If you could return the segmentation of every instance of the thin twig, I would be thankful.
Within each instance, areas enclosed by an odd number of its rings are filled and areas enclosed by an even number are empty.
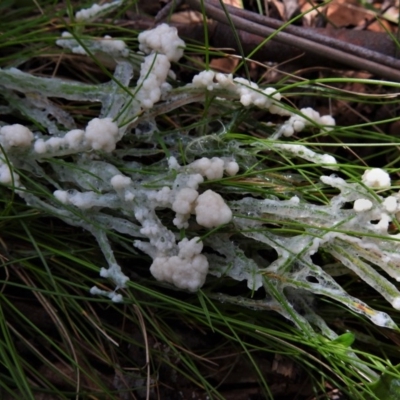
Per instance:
[[[292,25],[288,25],[283,31],[295,36],[295,37],[307,39],[335,49],[342,50],[350,54],[372,61],[395,68],[400,68],[400,61],[394,58],[376,51],[371,50],[351,43],[321,34],[314,29],[301,27]],[[263,16],[256,13],[226,5],[225,7],[231,14],[274,29],[277,30],[282,28],[283,24],[281,21]],[[296,45],[296,42],[289,44]]]
[[[314,54],[320,57],[324,57],[361,70],[366,70],[384,78],[400,81],[400,61],[392,57],[386,56],[380,53],[322,35],[294,26],[287,26],[284,31],[276,32],[282,25],[280,22],[267,17],[263,17],[251,12],[223,5],[230,12],[230,17],[236,28],[260,36],[267,37],[274,34],[274,39],[278,42],[297,47],[303,50]],[[212,18],[222,23],[227,24],[227,19],[225,11],[218,5],[214,2],[204,1],[204,8],[208,17]],[[186,0],[191,8],[201,11],[201,4],[199,0]]]
[[[172,14],[174,10],[180,6],[183,1],[184,0],[170,0],[157,14],[155,17],[154,22],[158,23]]]

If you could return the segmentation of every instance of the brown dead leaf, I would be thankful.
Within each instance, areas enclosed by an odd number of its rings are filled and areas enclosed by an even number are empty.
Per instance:
[[[239,62],[239,60],[235,58],[225,57],[223,58],[216,58],[212,60],[211,59],[210,65],[211,69],[220,72],[228,74],[233,72],[237,66]]]
[[[312,9],[315,5],[310,1],[306,1],[302,0],[299,5],[300,9],[300,12],[303,13],[302,22],[303,20],[303,26],[306,27],[310,27],[314,26],[313,22],[318,14],[319,14],[319,10],[317,9],[312,10]]]
[[[275,15],[276,15],[275,18],[277,18],[283,21],[287,21],[287,19],[285,13],[285,7],[283,3],[279,1],[275,0],[270,0],[269,3],[271,3],[271,6]]]
[[[284,14],[285,18],[283,20],[287,21],[288,20],[292,18],[298,10],[299,8],[299,4],[298,0],[283,0],[281,4],[283,4],[284,8]]]
[[[170,20],[172,22],[176,24],[201,24],[203,20],[203,17],[201,13],[197,11],[189,10],[184,10],[186,11],[182,11],[173,13]]]
[[[301,374],[298,367],[294,362],[294,361],[289,358],[284,356],[277,353],[274,358],[272,365],[272,371],[289,379],[293,380],[297,380]]]
[[[242,0],[222,0],[223,2],[224,3],[231,6],[243,9],[243,4]]]
[[[327,6],[312,10],[313,7],[317,6],[316,2],[307,0],[303,0],[300,4],[301,13],[306,13],[303,17],[303,26],[313,27],[317,26],[316,22],[323,13],[334,28],[353,26],[357,29],[365,29],[378,32],[394,31],[394,27],[392,27],[388,21],[398,18],[398,8],[393,8],[386,18],[386,14],[382,17],[381,17],[379,22],[374,20],[379,13],[379,8],[376,8],[376,12],[372,10],[368,10],[360,4],[360,2],[356,0],[332,0]]]
[[[382,18],[383,18],[390,22],[397,24],[399,20],[399,8],[397,7],[391,7],[383,14]]]
[[[329,22],[335,27],[342,27],[353,26],[362,29],[366,26],[366,24],[375,19],[376,13],[363,7],[355,0],[334,0],[326,6],[326,15]],[[368,30],[379,32],[384,32],[391,29],[389,24],[385,21],[380,22],[374,21],[368,25]]]

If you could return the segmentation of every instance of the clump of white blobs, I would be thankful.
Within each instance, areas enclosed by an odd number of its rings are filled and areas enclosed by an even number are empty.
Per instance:
[[[301,132],[306,127],[312,125],[317,125],[321,127],[321,131],[325,132],[331,130],[335,125],[335,119],[330,115],[321,115],[312,108],[304,108],[296,113],[291,112],[281,101],[282,96],[274,87],[261,88],[254,82],[241,78],[233,78],[233,76],[215,72],[211,70],[201,72],[193,77],[192,83],[192,87],[199,88],[205,88],[209,91],[216,89],[224,89],[229,91],[238,97],[242,105],[246,107],[253,105],[267,110],[272,114],[276,114],[290,117],[280,128],[275,135],[275,139],[282,135],[288,137],[292,136],[295,132]]]
[[[243,78],[233,78],[232,74],[217,73],[211,70],[202,71],[193,77],[192,82],[192,86],[196,88],[205,88],[209,91],[216,89],[227,89],[238,97],[242,105],[247,106],[254,105],[261,108],[268,109],[272,114],[287,115],[291,114],[284,108],[280,102],[282,95],[274,88],[270,87],[262,89],[254,82],[249,81]]]
[[[108,35],[106,35],[101,39],[86,39],[82,41],[84,45],[83,47],[70,32],[64,31],[61,36],[62,37],[55,42],[59,47],[70,49],[74,54],[87,55],[91,52],[96,52],[100,51],[114,57],[120,57],[118,56],[127,57],[129,54],[129,50],[127,47],[126,43],[122,40],[115,39]]]
[[[362,177],[362,181],[365,186],[376,189],[385,189],[390,188],[391,184],[391,180],[388,173],[382,169],[378,168],[374,168],[365,171]]]
[[[186,168],[186,173],[178,174],[175,184],[178,188],[172,190],[166,186],[156,193],[151,193],[149,201],[156,201],[160,205],[170,205],[176,216],[173,222],[178,228],[185,228],[189,226],[188,220],[193,213],[196,217],[196,222],[200,225],[207,228],[214,228],[229,223],[232,218],[232,211],[221,196],[212,190],[208,190],[201,194],[197,191],[199,184],[203,182],[204,178],[210,179],[222,179],[224,172],[231,177],[239,171],[239,165],[232,159],[214,157],[210,159],[204,157],[189,164]],[[152,274],[157,280],[171,283],[179,288],[191,291],[197,290],[204,284],[209,266],[207,258],[201,254],[203,245],[197,237],[190,240],[184,239],[178,243],[178,254],[170,256],[161,251],[155,255],[150,270]],[[182,169],[172,156],[169,163],[171,169]]]
[[[334,118],[330,115],[325,115],[321,116],[317,111],[309,107],[307,108],[302,108],[298,114],[294,114],[281,126],[280,131],[281,134],[286,137],[290,137],[296,133],[303,131],[305,127],[310,126],[314,124],[318,125],[322,127],[324,131],[329,131],[335,126],[335,122]]]
[[[208,228],[212,228],[229,223],[232,217],[232,212],[220,195],[212,190],[208,190],[200,195],[197,190],[199,183],[203,182],[203,176],[209,180],[222,179],[224,172],[229,176],[235,176],[239,170],[239,165],[234,161],[230,159],[225,159],[217,157],[209,158],[204,157],[193,162],[187,166],[188,171],[191,171],[190,179],[186,179],[185,186],[191,186],[179,190],[174,193],[175,197],[171,208],[176,212],[176,217],[173,222],[178,228],[186,228],[189,226],[188,221],[191,214],[195,215],[198,224]]]
[[[356,212],[360,213],[371,210],[373,206],[373,204],[370,200],[366,199],[358,199],[354,202],[354,206],[353,207]]]
[[[371,200],[364,198],[357,199],[354,203],[353,208],[357,213],[361,214],[366,213],[372,210],[369,214],[369,218],[380,221],[377,223],[372,225],[376,231],[382,234],[387,234],[390,221],[393,218],[389,215],[395,213],[398,209],[398,205],[397,198],[393,196],[390,196],[382,201],[382,207],[375,207]],[[391,179],[389,174],[381,168],[373,168],[365,171],[361,180],[364,185],[372,189],[389,189],[391,186]]]
[[[111,152],[114,150],[119,139],[119,129],[117,124],[110,118],[93,118],[88,124],[85,131],[78,129],[71,130],[61,137],[53,137],[46,140],[39,138],[34,142],[34,151],[39,154],[48,154],[53,155],[59,151],[65,150],[64,152],[82,150],[87,151],[94,150],[107,152]]]
[[[182,39],[179,38],[176,28],[170,26],[164,23],[153,29],[140,33],[138,38],[140,50],[147,54],[156,53],[164,54],[169,61],[178,61],[182,56],[184,51],[185,43]]]
[[[171,65],[167,57],[162,54],[152,54],[147,56],[141,66],[140,76],[137,83],[139,89],[135,97],[139,101],[141,106],[145,109],[151,109],[161,98],[163,86],[165,84]]]
[[[117,124],[113,122],[111,118],[106,118],[102,119],[96,118],[91,120],[87,126],[85,132],[85,139],[87,143],[91,146],[93,150],[102,150],[106,152],[111,152],[115,149],[119,131]]]
[[[24,126],[19,124],[15,124],[11,125],[6,125],[0,128],[0,142],[4,149],[4,150],[22,152],[30,147],[34,137],[32,132]],[[19,175],[12,171],[12,164],[10,160],[7,160],[0,155],[0,183],[8,185],[14,185],[15,188],[22,188]]]
[[[196,201],[194,210],[196,215],[196,220],[199,225],[209,228],[213,228],[230,222],[232,218],[232,212],[225,202],[223,198],[217,193],[211,190],[208,190],[203,193],[199,195]]]
[[[79,22],[93,20],[91,19],[97,18],[100,14],[104,14],[105,12],[122,4],[122,0],[117,0],[115,1],[110,3],[102,4],[104,5],[93,4],[90,8],[84,9],[79,10],[75,15],[75,19]]]
[[[207,258],[201,254],[203,247],[203,243],[199,241],[198,236],[190,240],[184,239],[178,243],[179,250],[178,255],[169,257],[162,256],[155,258],[149,270],[157,280],[167,282],[172,284],[179,288],[191,291],[196,291],[204,284],[208,271],[209,266]]]
[[[153,29],[140,33],[138,37],[139,45],[139,49],[147,54],[141,66],[140,76],[137,83],[139,89],[135,96],[143,108],[148,109],[152,108],[154,104],[160,100],[163,90],[168,89],[169,85],[165,82],[170,71],[171,62],[176,62],[182,57],[185,45],[185,42],[178,37],[177,29],[166,24],[162,24]]]
[[[113,39],[110,35],[105,35],[103,39],[84,39],[78,42],[70,32],[66,31],[62,33],[61,38],[56,41],[56,44],[61,47],[69,49],[75,54],[87,55],[88,53],[100,51],[109,55],[119,57],[119,56],[126,57],[129,55],[129,50],[125,42],[122,40]],[[116,1],[102,5],[94,4],[89,8],[80,10],[75,13],[75,18],[77,22],[84,23],[88,21],[92,21],[104,15],[108,12],[118,7],[123,4],[123,0],[116,0]]]
[[[17,148],[28,148],[31,144],[34,138],[33,133],[26,127],[22,125],[18,124],[8,125],[1,127],[0,132],[0,141],[4,149],[9,149],[13,147]]]

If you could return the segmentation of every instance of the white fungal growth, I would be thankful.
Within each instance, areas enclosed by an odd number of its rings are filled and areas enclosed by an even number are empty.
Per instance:
[[[388,214],[384,213],[383,212],[380,216],[380,220],[379,221],[375,226],[375,230],[380,233],[386,234],[388,233],[389,223],[391,222],[391,218]]]
[[[195,202],[198,197],[198,193],[195,189],[189,188],[184,188],[178,192],[172,205],[172,210],[176,212],[176,216],[173,221],[174,225],[181,229],[182,228],[189,228],[188,219],[190,218],[190,214],[194,212],[194,208]]]
[[[140,50],[147,54],[154,53],[164,54],[169,61],[178,61],[182,57],[185,45],[185,42],[179,38],[176,28],[168,26],[168,25],[164,23],[151,30],[145,31],[139,34],[138,38]]]
[[[187,177],[186,182],[185,181],[187,187],[197,190],[200,184],[204,182],[204,179],[202,175],[197,173],[198,174],[191,174]]]
[[[320,116],[318,123],[323,126],[323,130],[325,131],[329,131],[333,129],[336,124],[336,122],[334,118],[330,115],[322,115],[324,116]]]
[[[220,73],[216,73],[210,69],[199,73],[193,77],[190,87],[200,88],[204,88],[209,91],[221,89],[228,90],[231,96],[236,96],[244,107],[253,105],[268,110],[272,114],[276,114],[290,117],[281,127],[273,137],[277,138],[282,135],[288,137],[297,132],[301,132],[307,126],[315,125],[321,127],[321,132],[325,132],[333,129],[335,125],[335,119],[330,115],[325,115],[321,116],[317,111],[311,108],[303,108],[297,113],[292,112],[281,102],[282,96],[275,88],[269,87],[262,89],[256,83],[243,78],[233,78],[231,74],[227,75]]]
[[[71,204],[81,209],[87,209],[91,208],[97,196],[94,192],[89,192],[81,193],[74,191],[69,192],[65,191],[58,190],[54,192],[54,196],[61,202],[65,204]]]
[[[173,193],[169,187],[165,186],[160,190],[156,191],[152,191],[148,193],[148,199],[153,202],[158,206],[162,207],[166,207],[170,206],[171,202],[171,198],[173,197]]]
[[[112,280],[116,284],[117,288],[125,288],[126,284],[129,280],[129,278],[123,274],[119,265],[118,264],[114,264],[108,267],[108,269],[104,268],[101,268],[100,272],[100,276],[104,278],[108,278]],[[115,293],[112,297],[113,301],[120,302],[121,300],[119,296],[115,297]]]
[[[386,197],[382,203],[382,204],[388,213],[393,213],[397,211],[398,211],[398,202],[396,197],[394,196],[388,196],[387,199]]]
[[[177,213],[172,223],[179,228],[189,228],[188,220],[191,214],[199,214],[197,221],[200,224],[207,223],[203,215],[207,213],[202,211],[205,199],[209,198],[209,204],[213,203],[213,207],[217,209],[221,207],[222,214],[218,217],[214,217],[216,226],[219,225],[218,218],[222,220],[221,224],[229,222],[231,215],[229,208],[223,201],[221,196],[211,191],[207,191],[205,195],[201,195],[200,203],[196,202],[199,196],[198,189],[199,184],[203,182],[203,176],[209,179],[219,179],[223,177],[224,171],[232,176],[238,172],[239,166],[235,161],[230,158],[221,158],[217,157],[209,158],[204,157],[189,164],[186,169],[190,174],[179,174],[175,180],[173,194],[174,192],[171,208]],[[169,158],[169,164],[174,168],[181,168],[174,158]],[[210,198],[214,196],[214,203]],[[216,194],[211,196],[208,192]],[[207,222],[209,226],[213,223]],[[211,208],[209,211],[215,212]]]
[[[234,176],[238,173],[239,169],[239,164],[235,161],[228,160],[230,161],[226,161],[224,165],[225,172],[230,176]]]
[[[126,43],[122,40],[118,40],[113,38],[109,35],[105,35],[101,42],[102,47],[101,50],[107,53],[117,54],[120,53],[124,55],[127,55],[127,48]]]
[[[197,290],[204,284],[208,271],[209,265],[206,257],[201,254],[203,247],[203,243],[199,241],[198,236],[190,240],[184,239],[178,243],[178,255],[169,257],[164,256],[156,257],[150,267],[150,271],[155,278],[160,281],[168,282],[181,289],[189,290],[193,292]]]
[[[162,92],[162,86],[165,82],[170,68],[170,63],[167,56],[160,54],[152,54],[147,56],[141,66],[140,76],[137,83],[140,90],[136,94],[136,98],[140,103],[143,108],[148,109],[152,108],[154,104],[160,100]]]
[[[42,153],[49,152],[54,154],[55,153],[62,148],[65,143],[61,137],[52,137],[46,141],[42,139],[38,139],[35,143],[35,144],[34,148],[36,152],[40,154]]]
[[[111,230],[133,241],[132,253],[143,252],[152,259],[151,272],[155,278],[189,291],[199,290],[209,273],[239,281],[246,280],[249,290],[261,289],[267,291],[265,299],[244,299],[252,307],[273,308],[313,334],[313,323],[329,337],[335,335],[305,301],[313,294],[329,297],[382,326],[395,329],[395,324],[387,314],[374,310],[346,292],[332,276],[351,271],[373,288],[395,308],[400,309],[400,291],[387,276],[400,282],[400,240],[388,230],[390,221],[400,215],[399,194],[384,198],[370,189],[390,188],[390,175],[379,169],[366,170],[361,183],[349,182],[334,175],[320,178],[322,182],[337,189],[340,194],[317,198],[314,189],[303,188],[300,175],[291,166],[293,189],[273,194],[271,189],[280,183],[273,175],[265,177],[265,152],[277,152],[273,165],[285,159],[299,157],[324,168],[340,169],[333,156],[317,153],[303,145],[286,143],[277,139],[282,135],[289,136],[311,125],[327,131],[334,126],[334,119],[308,108],[300,110],[298,115],[291,112],[275,88],[265,88],[247,80],[211,71],[200,72],[191,83],[176,90],[166,83],[167,76],[174,80],[169,64],[181,57],[184,44],[177,36],[175,29],[163,25],[140,35],[140,47],[148,56],[120,57],[128,51],[124,43],[109,37],[88,39],[83,37],[82,46],[68,33],[60,39],[66,47],[81,53],[102,51],[114,58],[114,80],[105,84],[89,84],[33,76],[13,68],[0,70],[0,84],[12,100],[16,92],[35,93],[25,110],[30,120],[37,122],[41,129],[34,133],[19,124],[0,127],[0,139],[4,152],[0,165],[0,182],[10,186],[14,180],[16,191],[32,207],[91,232],[98,242],[108,267],[100,270],[101,277],[114,281],[115,290],[90,289],[92,294],[108,296],[112,301],[122,301],[122,296],[115,291],[126,286],[127,278],[117,263],[107,236]],[[178,129],[172,134],[158,127],[159,115],[206,96],[206,90],[213,90],[213,96],[230,101],[239,113],[243,107],[255,106],[289,118],[267,138],[247,143],[217,134],[206,138],[184,124],[190,119],[182,118]],[[101,104],[100,117],[93,119],[85,129],[75,129],[78,121],[51,100],[58,97],[72,102]],[[247,181],[257,182],[270,179],[268,191],[253,192],[250,186],[227,185],[232,179],[226,179],[224,192],[218,193],[221,178],[235,176],[240,170],[234,157],[240,157],[242,169],[252,168]],[[320,251],[332,256],[338,266],[320,266],[312,255]],[[22,191],[18,174],[13,172],[14,167],[28,177],[29,189]],[[198,238],[179,240],[183,227],[188,238],[195,232],[205,238],[206,249]],[[132,80],[138,59],[143,59],[140,75],[136,83]],[[41,186],[54,191],[54,197],[46,196],[44,191],[35,190]],[[272,255],[272,248],[277,253],[275,258],[261,257],[263,250]],[[155,132],[164,132],[160,138],[163,146],[156,144]],[[125,135],[124,146],[115,151],[117,143]],[[234,194],[229,202],[223,193],[229,190]],[[94,18],[99,14],[87,12],[82,18]],[[228,122],[229,114],[225,112],[223,123]],[[178,155],[182,155],[182,166],[177,159]],[[272,131],[274,123],[266,121]],[[151,110],[160,99],[162,104]],[[117,82],[129,89],[123,91]],[[207,180],[213,180],[211,191]],[[13,109],[12,104],[1,109]],[[162,160],[163,151],[169,157]],[[209,154],[221,157],[202,157]],[[303,229],[285,229],[298,226]]]
[[[109,153],[115,149],[116,143],[119,139],[119,133],[118,126],[113,122],[111,118],[95,118],[90,121],[85,131],[79,129],[75,129],[68,132],[63,136],[57,137],[52,137],[46,140],[42,138],[37,139],[34,143],[33,149],[37,154],[63,155],[70,154],[79,151],[101,150]]]
[[[90,293],[93,295],[97,295],[104,296],[110,298],[111,301],[115,303],[119,303],[123,302],[123,298],[121,294],[117,294],[115,290],[111,292],[99,289],[99,288],[95,286],[90,289]]]
[[[281,94],[273,88],[260,89],[256,83],[247,80],[243,78],[235,78],[234,81],[237,85],[236,86],[236,91],[240,97],[240,101],[244,106],[248,106],[253,105],[263,108],[269,109],[273,104],[275,105],[280,104],[275,101],[281,101]]]
[[[225,89],[230,90],[231,94],[236,95],[244,106],[249,106],[254,105],[261,108],[268,109],[272,114],[287,115],[291,115],[280,102],[281,98],[281,94],[274,88],[269,87],[264,89],[262,89],[254,82],[249,81],[243,78],[233,78],[232,74],[227,75],[220,73],[216,73],[210,69],[206,71],[202,71],[193,77],[191,86],[197,88],[205,88],[209,91],[216,89]]]
[[[370,200],[366,199],[358,199],[354,202],[354,206],[353,207],[356,212],[364,212],[370,210],[373,206],[372,202]]]
[[[85,49],[79,44],[70,32],[66,31],[63,31],[61,35],[61,39],[58,39],[56,42],[57,45],[63,48],[70,49],[74,54],[78,54],[85,55],[87,54]]]
[[[314,163],[318,164],[322,164],[327,169],[337,170],[339,168],[336,166],[337,162],[333,156],[326,154],[319,154],[313,151],[307,147],[302,145],[292,144],[278,143],[274,143],[271,147],[275,150],[281,150],[292,154]]]
[[[221,196],[217,193],[211,190],[208,190],[202,194],[197,197],[195,208],[196,220],[199,225],[209,228],[214,228],[221,225],[226,224],[230,222],[232,218],[232,211]]]
[[[365,171],[362,177],[362,182],[368,187],[376,189],[385,189],[390,188],[391,184],[391,180],[390,177],[388,173],[382,169],[378,168],[374,168]]]
[[[233,75],[231,74],[216,73],[215,75],[215,79],[216,81],[219,85],[219,87],[230,89],[234,88],[236,84],[235,83],[233,79]]]
[[[64,137],[65,143],[69,148],[74,149],[80,149],[82,146],[84,140],[85,132],[79,129],[75,129],[68,132],[67,133]]]
[[[116,190],[120,190],[125,188],[129,186],[132,182],[131,178],[121,175],[116,175],[114,176],[113,176],[110,182],[114,189]]]
[[[69,199],[68,192],[63,190],[55,190],[53,194],[55,198],[59,201],[64,204],[68,204],[69,203]]]
[[[110,3],[106,3],[102,5],[94,4],[89,8],[80,10],[81,11],[76,12],[75,17],[76,20],[80,22],[83,21],[87,21],[92,20],[96,18],[100,15],[105,13],[111,9],[115,8],[122,4],[124,2],[120,0],[116,0],[116,1]]]
[[[15,188],[20,186],[20,182],[18,174],[17,174],[10,169],[9,165],[0,161],[0,183],[8,185],[11,185],[14,180],[14,184]]]
[[[37,139],[34,143],[34,151],[39,154],[43,154],[46,152],[47,148],[45,140],[40,138],[41,139]]]
[[[289,137],[295,133],[300,132],[306,127],[314,124],[316,125],[320,125],[324,128],[321,130],[326,131],[331,130],[335,125],[335,121],[332,116],[328,115],[321,116],[315,109],[309,108],[302,108],[298,114],[294,114],[284,123],[280,129],[280,133],[284,136]]]
[[[197,172],[209,180],[222,179],[225,170],[227,175],[232,176],[236,175],[239,170],[239,166],[236,161],[229,159],[224,158],[214,157],[210,159],[205,157],[197,160],[188,165],[188,168],[193,171]]]
[[[114,57],[126,57],[130,54],[126,44],[123,40],[115,39],[108,35],[105,35],[102,39],[97,38],[91,39],[83,39],[79,43],[69,31],[65,31],[61,34],[61,38],[56,41],[56,44],[61,47],[71,50],[73,54],[87,55],[90,53],[102,52]]]
[[[93,150],[101,150],[107,152],[111,152],[115,149],[118,138],[118,132],[119,134],[118,125],[110,118],[95,118],[90,121],[86,128],[85,133],[85,138],[86,142],[90,145]]]
[[[2,146],[6,149],[13,147],[25,148],[30,146],[34,138],[33,133],[26,127],[22,125],[18,124],[12,125],[7,125],[0,128],[0,141]]]
[[[197,191],[193,189],[189,188],[184,188],[178,192],[172,205],[172,210],[177,213],[184,214],[190,214],[194,208],[194,204],[196,200],[199,195]]]
[[[177,170],[181,167],[180,166],[176,158],[172,156],[171,155],[168,159],[168,168],[171,170]]]
[[[207,71],[203,71],[198,74],[194,76],[192,82],[193,86],[199,88],[204,87],[208,90],[211,91],[213,90],[215,85],[214,80],[215,76],[215,72],[211,70],[205,70]]]
[[[224,167],[224,162],[221,158],[215,157],[210,159],[205,157],[197,160],[193,162],[189,165],[189,168],[205,177],[209,180],[221,179],[223,177]]]

